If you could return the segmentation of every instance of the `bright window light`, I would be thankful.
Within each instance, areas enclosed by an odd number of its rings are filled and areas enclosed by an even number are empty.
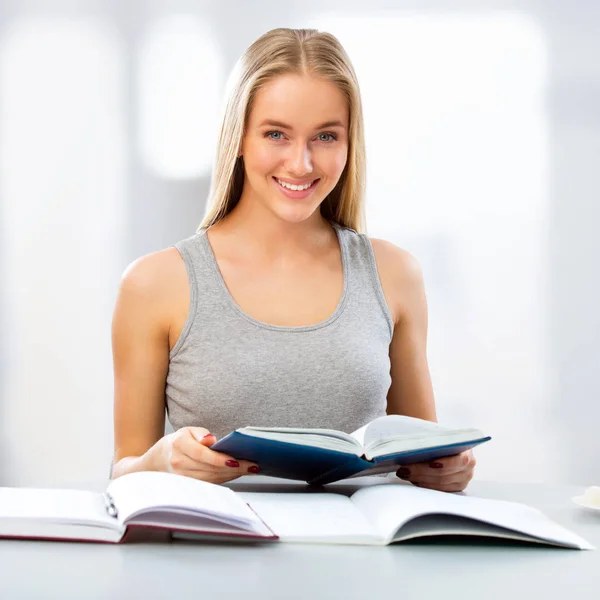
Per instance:
[[[424,268],[430,311],[429,357],[441,417],[462,416],[483,428],[503,422],[516,437],[532,430],[531,413],[541,433],[539,471],[551,468],[552,424],[547,407],[549,372],[545,355],[546,293],[549,128],[546,101],[548,74],[548,48],[543,28],[531,17],[517,11],[461,13],[388,11],[384,14],[373,11],[354,16],[322,15],[310,25],[335,34],[348,52],[357,72],[363,98],[367,148],[367,223],[370,236],[385,238],[414,253]],[[493,451],[497,474],[506,469],[506,477],[530,475],[510,473],[504,453],[497,444]]]
[[[177,15],[162,18],[153,24],[144,35],[139,51],[137,98],[139,107],[137,111],[140,150],[147,167],[160,177],[175,179],[196,178],[210,174],[218,128],[217,124],[223,81],[223,67],[220,53],[213,37],[206,24],[201,18],[190,15]]]
[[[425,233],[456,225],[469,225],[485,212],[493,211],[494,216],[510,216],[515,211],[537,215],[543,206],[542,185],[545,173],[546,119],[542,105],[547,75],[546,49],[542,33],[534,21],[520,14],[462,15],[453,16],[394,13],[385,16],[337,17],[319,17],[316,26],[336,34],[350,55],[358,75],[363,96],[368,158],[368,215],[371,228],[379,233]],[[499,169],[507,176],[497,178]],[[515,187],[526,193],[514,194]]]
[[[123,53],[113,32],[93,20],[28,18],[15,21],[4,33],[0,46],[0,291],[0,303],[8,326],[0,340],[2,363],[0,437],[7,441],[7,453],[1,456],[3,476],[14,485],[57,483],[106,470],[112,448],[112,425],[107,403],[112,395],[112,367],[109,330],[114,296],[121,268],[123,223],[126,212],[126,159],[123,86]]]

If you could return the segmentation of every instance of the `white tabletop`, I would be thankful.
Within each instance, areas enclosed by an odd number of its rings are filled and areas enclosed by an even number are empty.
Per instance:
[[[335,598],[369,600],[384,598],[452,598],[486,600],[494,599],[537,598],[547,600],[580,594],[586,599],[600,597],[600,551],[578,551],[497,541],[471,540],[445,542],[438,539],[384,547],[286,544],[240,545],[225,543],[206,543],[149,541],[117,545],[0,540],[0,599],[31,598],[107,598],[116,599],[156,598],[225,600],[236,598],[264,600]],[[600,515],[582,509],[571,503],[571,497],[583,493],[582,487],[552,485],[473,482],[466,492],[478,496],[518,501],[540,508],[550,517],[579,534],[600,549]],[[246,491],[295,490],[304,486],[290,482],[254,476],[232,483],[231,488]],[[353,491],[358,484],[382,483],[380,476],[326,486],[331,490],[344,493]]]

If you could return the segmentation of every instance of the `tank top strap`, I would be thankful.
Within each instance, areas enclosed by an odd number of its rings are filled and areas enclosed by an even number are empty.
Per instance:
[[[358,303],[364,310],[369,304],[376,306],[389,327],[390,339],[393,332],[393,320],[383,291],[372,244],[368,236],[353,229],[332,222],[333,226],[340,232],[339,237],[346,260],[347,266],[346,272],[348,279],[348,292],[354,303]]]

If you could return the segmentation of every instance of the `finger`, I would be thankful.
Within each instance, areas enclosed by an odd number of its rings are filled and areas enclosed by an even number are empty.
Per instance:
[[[428,462],[414,463],[402,467],[409,470],[412,476],[425,476],[430,474],[443,475],[450,475],[459,473],[467,469],[473,469],[476,462],[472,452],[468,451],[457,455],[443,458]]]
[[[247,461],[239,461],[233,460],[225,466],[221,466],[209,463],[202,456],[198,461],[181,452],[177,452],[171,461],[172,469],[171,467],[170,472],[216,483],[223,482],[245,475],[258,473],[261,470],[255,465]]]
[[[207,452],[215,436],[203,428],[188,428],[187,431],[183,432],[181,437],[173,444],[177,446],[177,450],[192,460],[197,463],[205,463],[208,465],[216,467],[223,466],[227,460],[236,460],[226,454],[220,453],[224,460],[219,462],[214,459],[215,451]]]
[[[435,469],[440,471],[444,471],[448,473],[457,472],[463,469],[469,462],[469,453],[462,453],[457,455],[442,458],[431,461],[420,463],[418,464],[424,469]]]
[[[396,474],[399,478],[413,483],[418,482],[435,483],[453,481],[461,479],[472,479],[474,471],[473,467],[467,467],[458,472],[450,473],[421,469],[410,469],[403,467],[396,472]]]
[[[167,472],[183,474],[183,471],[194,467],[194,465],[186,464],[191,460],[193,464],[196,460],[195,453],[191,450],[186,452],[185,448],[189,445],[188,438],[194,441],[194,445],[211,446],[217,438],[206,429],[199,427],[187,427],[180,430],[170,436],[172,438],[168,448],[168,454],[166,460]]]
[[[439,472],[435,473],[423,471],[411,470],[404,468],[399,469],[396,474],[399,478],[414,483],[419,482],[435,484],[445,483],[460,480],[469,480],[473,478],[474,470],[472,467],[468,467],[456,473],[444,474]]]
[[[197,441],[204,445],[210,446],[215,443],[217,438],[210,432],[206,428],[198,427],[189,427],[188,430],[189,434]]]
[[[204,452],[204,456],[203,460],[209,463],[217,470],[222,470],[228,473],[232,472],[236,470],[241,474],[255,474],[260,471],[260,467],[256,463],[249,461],[237,459],[227,454],[226,454],[206,448]]]
[[[473,475],[472,471],[468,470],[460,473],[446,476],[425,475],[421,476],[416,476],[409,480],[413,483],[417,483],[429,485],[443,485],[450,484],[462,481],[470,481]]]
[[[466,487],[473,477],[474,473],[474,469],[472,464],[458,472],[450,474],[443,474],[438,471],[437,473],[430,472],[421,474],[417,473],[410,477],[410,481],[416,485],[423,487],[445,491],[461,491]]]
[[[432,483],[418,482],[411,482],[417,487],[433,490],[447,492],[460,492],[464,490],[467,486],[470,480],[471,479],[465,480],[461,479],[459,480],[443,482],[440,481]]]
[[[189,470],[194,469],[210,471],[216,471],[224,469],[232,473],[235,469],[241,474],[255,473],[260,470],[258,464],[248,461],[238,460],[227,454],[211,450],[203,444],[199,444],[196,438],[191,433],[187,436],[182,436],[177,448],[180,453],[196,464],[194,466],[190,465],[184,466]],[[206,434],[200,439],[208,441],[210,439]]]

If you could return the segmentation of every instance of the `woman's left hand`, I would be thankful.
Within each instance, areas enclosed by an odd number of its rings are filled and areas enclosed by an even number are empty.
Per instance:
[[[428,462],[403,465],[396,473],[399,478],[409,481],[419,487],[447,492],[458,492],[464,490],[473,477],[476,461],[471,449],[457,455],[438,459]]]

